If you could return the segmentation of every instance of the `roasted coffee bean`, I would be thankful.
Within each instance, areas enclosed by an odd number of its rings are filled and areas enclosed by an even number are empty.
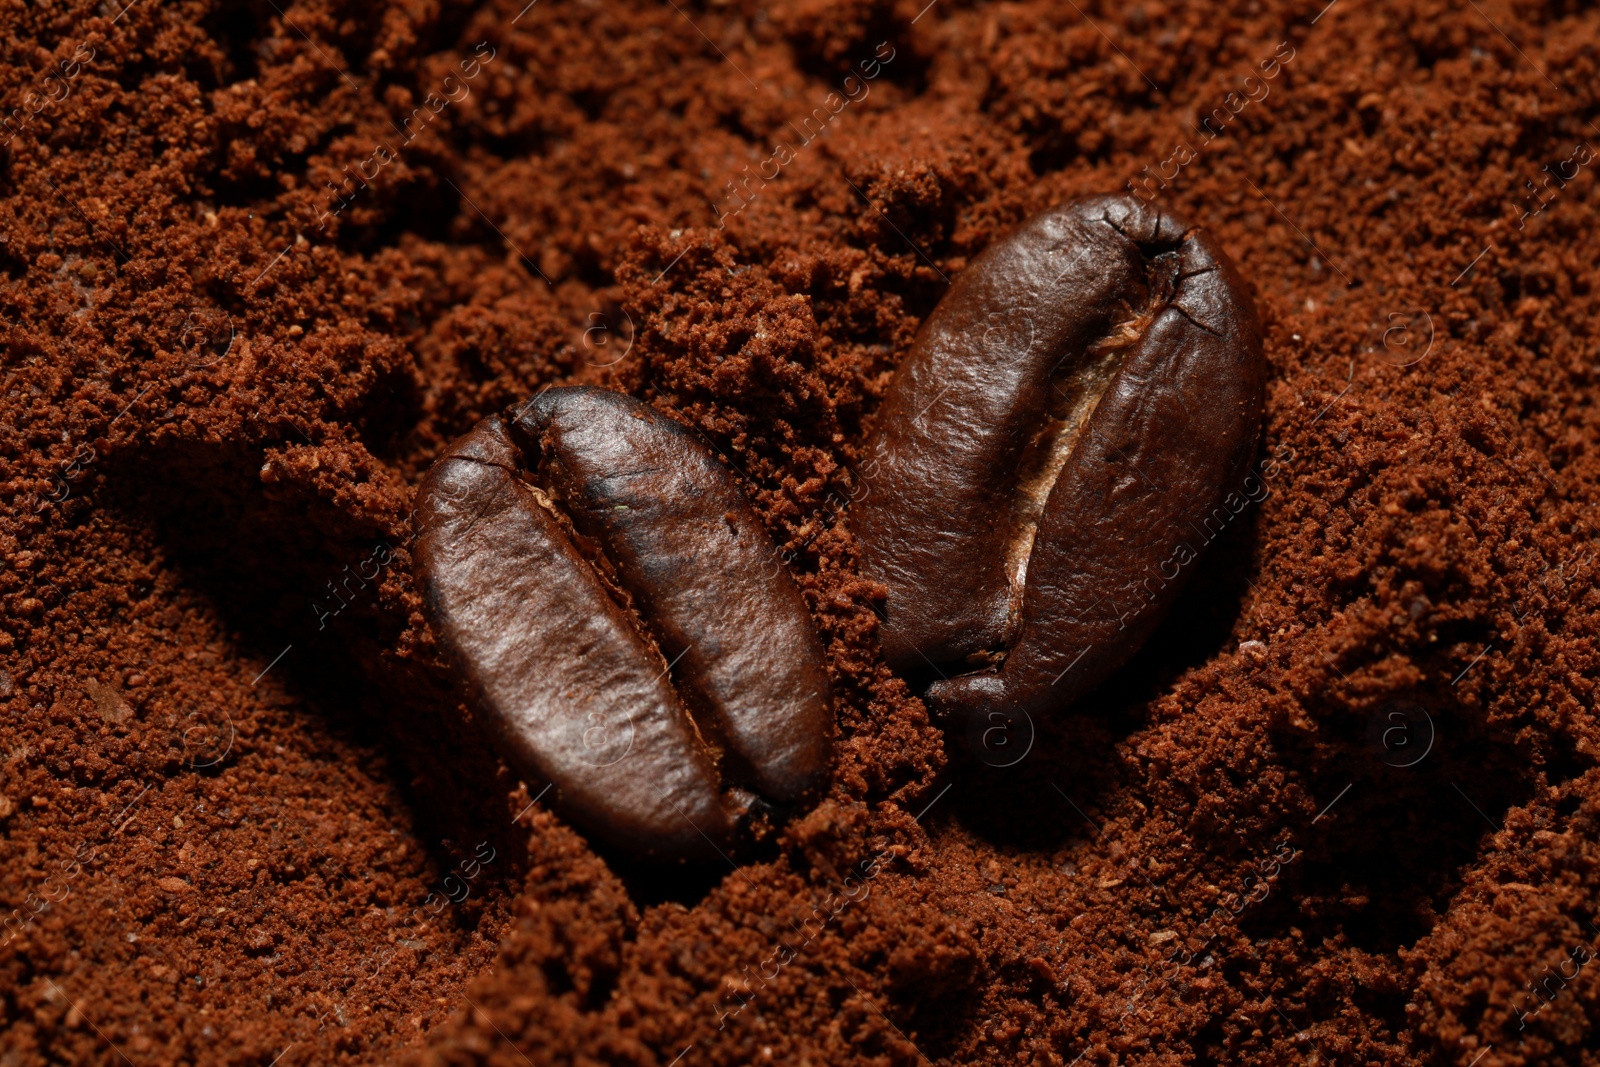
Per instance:
[[[1265,362],[1253,303],[1232,265],[1207,235],[1131,196],[1109,196],[1077,201],[1036,215],[974,260],[930,315],[888,390],[861,467],[867,487],[850,520],[861,545],[863,573],[887,586],[882,644],[890,663],[906,673],[981,671],[934,683],[927,698],[942,713],[1047,712],[1065,706],[1102,681],[1144,641],[1177,596],[1199,551],[1242,506],[1241,483],[1257,446],[1264,399]]]
[[[558,388],[486,420],[451,445],[426,476],[417,505],[419,572],[435,630],[455,657],[514,767],[534,780],[550,782],[557,807],[598,838],[636,854],[666,859],[710,858],[734,844],[752,812],[779,812],[812,796],[827,770],[832,695],[820,645],[799,590],[775,558],[774,546],[731,475],[694,435],[646,404],[622,394],[589,388]]]

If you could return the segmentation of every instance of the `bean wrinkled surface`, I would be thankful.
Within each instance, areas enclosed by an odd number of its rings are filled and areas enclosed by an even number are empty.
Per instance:
[[[590,388],[558,388],[486,420],[451,445],[426,476],[417,501],[419,571],[434,629],[458,663],[511,763],[532,780],[551,783],[556,807],[591,834],[636,855],[665,859],[704,859],[736,844],[755,817],[778,814],[814,795],[827,771],[832,695],[823,654],[802,597],[733,477],[692,433],[631,396]]]
[[[888,587],[881,637],[887,658],[901,672],[946,674],[928,689],[929,702],[942,713],[1054,712],[1097,685],[1143,642],[1175,599],[1199,552],[1242,507],[1239,493],[1259,439],[1266,368],[1254,305],[1232,265],[1207,235],[1131,196],[1079,200],[1038,214],[976,257],[931,314],[889,388],[860,467],[866,489],[850,520],[861,544],[863,573]]]

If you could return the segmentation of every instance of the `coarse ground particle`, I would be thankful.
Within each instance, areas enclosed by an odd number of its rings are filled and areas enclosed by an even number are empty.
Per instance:
[[[0,1064],[896,1064],[1597,1064],[1600,1051],[1600,725],[1596,721],[1597,305],[1600,12],[1574,4],[1395,0],[1085,3],[892,0],[424,2],[0,2],[0,1060]],[[974,254],[1033,210],[1128,184],[1210,230],[1256,289],[1272,371],[1258,501],[1217,533],[1171,619],[1128,667],[1002,769],[979,762],[883,665],[847,519],[864,432],[918,325]],[[840,697],[832,792],[743,867],[662,875],[595,852],[486,746],[423,619],[409,554],[411,492],[444,442],[544,383],[602,383],[643,397],[704,435],[743,479],[816,614]]]

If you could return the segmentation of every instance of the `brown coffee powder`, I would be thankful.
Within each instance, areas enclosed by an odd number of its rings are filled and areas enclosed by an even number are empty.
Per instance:
[[[1582,6],[1344,0],[1242,5],[901,2],[364,4],[6,2],[0,51],[0,604],[0,1064],[610,1063],[631,1064],[1593,1063],[1600,1012],[1600,731],[1594,721],[1596,422],[1594,97],[1600,18]],[[917,327],[972,256],[1033,210],[1129,186],[1208,228],[1256,288],[1273,376],[1252,505],[1195,534],[1205,560],[1168,621],[1135,660],[1005,767],[938,728],[878,653],[874,605],[847,524],[864,430]],[[739,474],[803,586],[840,694],[832,793],[743,867],[661,874],[594,851],[497,762],[444,668],[411,577],[411,493],[445,441],[545,383],[606,385],[640,395],[701,433]]]

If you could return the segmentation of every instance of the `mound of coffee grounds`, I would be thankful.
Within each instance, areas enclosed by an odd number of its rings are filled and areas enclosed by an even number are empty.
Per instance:
[[[0,1063],[845,1064],[1593,1063],[1600,999],[1600,730],[1595,719],[1596,284],[1595,97],[1600,15],[1578,6],[1269,0],[1251,4],[784,0],[772,5],[562,1],[435,4],[10,1],[0,73]],[[1066,715],[987,740],[940,728],[878,650],[879,587],[861,579],[848,519],[866,432],[916,329],[972,257],[1030,213],[1074,197],[1128,190],[1205,227],[1255,289],[1271,375],[1251,505],[1194,534],[1204,559],[1171,615],[1137,657]],[[839,704],[828,797],[740,865],[655,870],[592,847],[496,759],[424,620],[411,560],[413,488],[447,441],[550,382],[624,389],[701,434],[738,475],[800,584],[822,637]]]

